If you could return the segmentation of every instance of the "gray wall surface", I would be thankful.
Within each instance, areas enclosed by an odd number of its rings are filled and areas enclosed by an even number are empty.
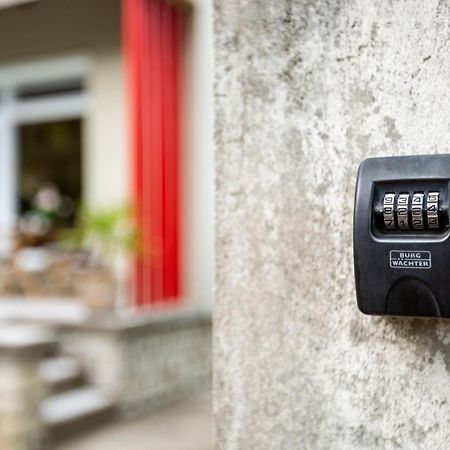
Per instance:
[[[450,445],[450,323],[433,320],[414,320],[363,316],[357,309],[354,289],[352,255],[352,219],[354,188],[358,164],[368,156],[450,152],[450,2],[434,0],[395,1],[215,0],[216,115],[216,271],[215,352],[216,437],[218,449],[341,449],[447,449]]]

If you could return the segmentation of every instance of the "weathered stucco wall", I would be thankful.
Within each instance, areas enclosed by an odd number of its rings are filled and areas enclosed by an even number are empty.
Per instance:
[[[354,288],[352,257],[352,216],[355,179],[358,163],[368,156],[441,152],[450,152],[450,3],[436,0],[395,1],[215,0],[216,115],[216,246],[215,378],[217,443],[219,449],[448,449],[450,406],[450,322],[366,317],[357,310]]]

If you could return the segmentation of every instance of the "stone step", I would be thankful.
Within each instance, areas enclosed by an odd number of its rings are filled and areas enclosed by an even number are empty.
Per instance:
[[[41,419],[49,434],[50,440],[59,440],[64,437],[68,436],[81,430],[99,424],[112,418],[114,413],[114,406],[112,401],[98,389],[94,387],[87,386],[74,389],[61,393],[52,395],[43,400],[40,407],[40,411]]]
[[[4,322],[0,320],[0,345],[3,347],[18,348],[26,346],[43,345],[53,348],[56,344],[54,333],[45,327],[39,325],[29,324]]]
[[[39,373],[42,380],[43,380],[48,392],[53,394],[68,390],[79,386],[83,383],[84,379],[81,363],[75,358],[67,356],[56,356],[43,359],[41,363],[40,362]]]

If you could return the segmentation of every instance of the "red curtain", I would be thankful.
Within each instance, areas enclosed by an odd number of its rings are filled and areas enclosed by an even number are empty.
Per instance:
[[[181,68],[183,11],[177,5],[159,0],[123,0],[123,41],[128,84],[127,92],[131,119],[131,146],[133,158],[132,178],[137,220],[141,235],[142,247],[134,268],[134,301],[137,306],[145,306],[163,302],[176,301],[180,294],[180,121],[181,103],[180,78]]]

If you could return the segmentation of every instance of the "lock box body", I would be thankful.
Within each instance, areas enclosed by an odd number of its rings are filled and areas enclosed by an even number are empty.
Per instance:
[[[450,155],[426,155],[422,156],[388,157],[367,159],[361,163],[358,174],[355,198],[353,239],[356,289],[359,310],[366,314],[424,317],[450,317],[450,264],[449,213]]]

